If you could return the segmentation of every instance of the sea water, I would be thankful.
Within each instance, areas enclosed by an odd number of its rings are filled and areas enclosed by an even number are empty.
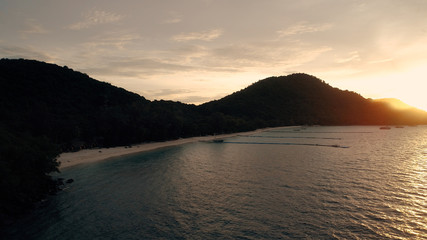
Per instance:
[[[381,130],[376,126],[349,126],[345,127],[316,127],[275,129],[249,136],[240,136],[224,139],[224,143],[197,142],[65,169],[59,177],[75,179],[63,191],[50,198],[29,216],[2,231],[6,239],[269,239],[427,239],[427,126],[396,128]]]

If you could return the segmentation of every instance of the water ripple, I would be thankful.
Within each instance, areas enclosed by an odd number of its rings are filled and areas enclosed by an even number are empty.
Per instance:
[[[195,143],[75,168],[62,172],[63,177],[76,179],[71,187],[50,200],[47,208],[37,210],[34,214],[6,231],[10,239],[296,239],[427,239],[427,126],[387,131],[382,131],[375,127],[317,127],[307,128],[307,132],[316,133],[316,137],[296,136],[296,132],[265,132],[253,137],[256,142],[265,141],[305,143],[327,145],[338,144],[352,147],[348,149],[326,148],[275,144],[271,145],[262,144],[250,145]],[[235,142],[252,140],[247,137],[237,137],[231,140]]]

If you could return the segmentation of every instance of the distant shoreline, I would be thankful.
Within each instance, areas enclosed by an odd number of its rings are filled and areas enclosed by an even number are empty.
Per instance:
[[[174,146],[200,141],[209,141],[218,138],[227,138],[234,137],[240,135],[249,135],[274,129],[281,128],[292,128],[298,126],[285,126],[283,127],[267,128],[259,129],[252,131],[218,135],[212,136],[206,136],[186,138],[161,142],[144,143],[135,145],[132,145],[132,147],[126,147],[124,146],[108,148],[87,149],[81,150],[77,152],[70,152],[62,153],[57,159],[58,162],[60,162],[59,171],[73,166],[101,161],[113,158],[154,150],[166,147]]]

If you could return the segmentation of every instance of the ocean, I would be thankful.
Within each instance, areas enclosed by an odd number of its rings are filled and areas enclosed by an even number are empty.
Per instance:
[[[223,143],[196,142],[64,169],[58,176],[66,179],[73,178],[74,182],[66,185],[64,190],[49,198],[30,215],[2,232],[6,239],[229,239],[427,239],[427,126],[407,126],[383,131],[377,126],[311,126],[302,128],[276,128],[249,136],[240,136],[224,139]]]

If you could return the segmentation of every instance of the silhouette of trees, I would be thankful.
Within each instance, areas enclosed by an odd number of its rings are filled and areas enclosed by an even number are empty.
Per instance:
[[[8,211],[7,206],[13,204],[25,206],[50,191],[54,183],[47,174],[57,170],[56,156],[59,152],[79,150],[85,148],[118,146],[151,141],[161,141],[185,137],[253,130],[258,128],[291,125],[315,124],[332,125],[371,124],[427,124],[426,112],[396,111],[383,104],[364,98],[356,93],[337,89],[330,86],[323,81],[307,74],[295,74],[279,77],[272,77],[259,81],[244,89],[218,100],[212,101],[198,106],[170,101],[148,101],[143,97],[107,83],[100,82],[69,68],[30,60],[15,60],[1,59],[0,64],[0,183],[1,197],[1,212]]]
[[[22,133],[11,132],[0,125],[0,220],[1,223],[2,214],[13,215],[21,214],[32,207],[33,203],[40,200],[45,197],[47,193],[51,193],[55,192],[57,182],[52,180],[48,174],[57,170],[58,164],[56,157],[59,153],[58,148],[46,137],[34,137],[28,134]]]
[[[207,112],[220,112],[229,117],[236,118],[246,121],[249,126],[260,127],[313,124],[330,125],[376,125],[421,124],[426,123],[427,118],[425,113],[420,112],[416,113],[412,110],[404,111],[398,111],[390,108],[385,104],[366,99],[356,93],[342,90],[332,87],[321,80],[306,74],[293,74],[288,76],[272,77],[259,81],[244,89],[221,99],[200,105]]]

